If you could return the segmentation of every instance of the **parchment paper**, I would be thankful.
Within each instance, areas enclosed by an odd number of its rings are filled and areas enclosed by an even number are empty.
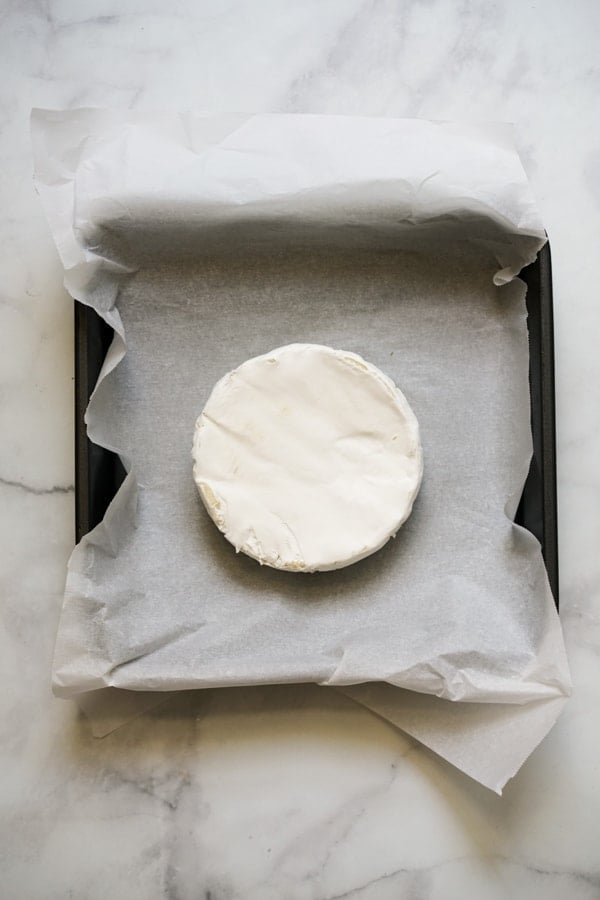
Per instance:
[[[570,687],[560,627],[536,538],[512,523],[531,455],[524,285],[512,278],[544,243],[544,233],[506,126],[307,116],[200,117],[83,110],[65,113],[37,111],[32,116],[37,182],[66,270],[66,284],[74,297],[95,307],[117,333],[87,413],[91,439],[120,453],[130,473],[101,525],[82,540],[71,558],[55,656],[53,687],[58,696],[73,696],[111,686],[142,692],[306,681],[336,687],[383,715],[495,790],[499,790],[553,724]],[[404,391],[420,422],[425,456],[425,480],[413,513],[394,541],[365,561],[338,572],[307,575],[276,572],[234,552],[205,514],[192,482],[190,450],[194,423],[218,377],[247,358],[292,341],[324,343],[359,353],[389,374]]]

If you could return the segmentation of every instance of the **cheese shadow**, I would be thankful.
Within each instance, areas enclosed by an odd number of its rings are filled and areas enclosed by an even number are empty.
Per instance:
[[[349,602],[352,598],[363,599],[367,591],[372,592],[383,583],[390,584],[396,579],[401,578],[405,564],[410,561],[413,542],[418,533],[419,501],[417,497],[411,516],[399,530],[395,538],[391,538],[380,550],[357,562],[336,570],[312,573],[283,571],[264,565],[235,549],[213,523],[198,496],[197,536],[203,552],[210,555],[214,563],[235,590],[276,595],[290,602],[315,602],[337,599]]]

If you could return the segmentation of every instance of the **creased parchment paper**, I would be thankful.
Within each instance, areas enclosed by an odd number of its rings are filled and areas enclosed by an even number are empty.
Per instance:
[[[533,258],[546,239],[507,125],[466,126],[411,120],[276,115],[216,117],[82,110],[68,112],[34,111],[32,122],[38,188],[66,271],[65,282],[73,297],[94,307],[115,330],[115,338],[86,414],[91,439],[120,453],[130,473],[103,520],[72,552],[56,647],[52,687],[58,696],[77,696],[88,709],[99,705],[81,695],[110,687],[140,692],[140,704],[150,705],[153,692],[306,681],[334,687],[382,715],[497,792],[552,726],[571,687],[561,632],[537,540],[512,523],[531,455],[524,285],[513,276]],[[372,557],[338,572],[310,575],[276,572],[236,553],[209,521],[192,482],[190,450],[194,423],[218,377],[250,357],[293,341],[322,343],[357,352],[390,375],[403,391],[420,421],[425,458],[425,478],[413,514],[394,540]]]

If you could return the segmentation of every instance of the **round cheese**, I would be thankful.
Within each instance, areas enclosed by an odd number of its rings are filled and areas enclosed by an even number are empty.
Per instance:
[[[421,482],[423,465],[417,420],[403,394],[386,375],[356,354],[313,344],[290,344],[246,362],[219,380],[196,424],[193,443],[194,478],[207,511],[219,529],[236,548],[265,565],[289,571],[310,572],[337,569],[360,560],[381,548],[409,516]]]

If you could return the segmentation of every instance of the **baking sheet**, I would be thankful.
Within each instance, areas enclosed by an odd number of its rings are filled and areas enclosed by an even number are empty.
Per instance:
[[[519,276],[526,284],[527,327],[528,331],[531,422],[533,450],[529,472],[514,521],[526,528],[539,540],[555,605],[559,606],[556,482],[554,352],[552,280],[550,247],[547,242],[539,252],[535,261],[520,272]],[[119,456],[88,440],[85,419],[87,407],[114,333],[92,308],[75,301],[74,306],[75,350],[75,529],[77,542],[102,520],[109,504],[121,485],[126,474]]]
[[[565,696],[569,682],[560,632],[537,541],[511,522],[526,474],[531,450],[523,289],[517,281],[497,288],[534,255],[544,239],[522,172],[504,129],[309,117],[255,117],[216,135],[214,122],[190,129],[203,140],[185,144],[173,118],[133,120],[88,112],[68,115],[39,114],[36,123],[39,180],[74,295],[95,306],[128,340],[128,354],[116,369],[123,345],[117,339],[87,416],[93,440],[119,450],[134,467],[103,523],[77,547],[71,563],[55,661],[54,689],[65,696],[107,685],[152,690],[292,681],[345,685],[378,680],[447,699],[521,705]],[[426,476],[414,514],[395,540],[373,557],[338,573],[309,576],[272,572],[233,552],[209,522],[192,490],[188,444],[194,421],[216,378],[248,357],[294,340],[318,341],[358,352],[389,373],[405,392],[422,425]],[[65,184],[65,162],[72,168],[70,212]]]

